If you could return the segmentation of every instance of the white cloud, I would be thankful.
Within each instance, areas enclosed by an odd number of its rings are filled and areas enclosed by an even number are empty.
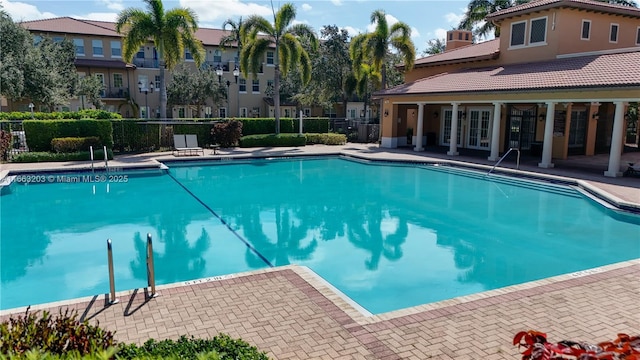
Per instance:
[[[99,0],[99,2],[105,6],[110,10],[113,10],[118,12],[122,11],[125,7],[122,1],[123,0]]]
[[[462,12],[458,13],[454,13],[452,12],[445,14],[444,18],[447,22],[448,23],[455,27],[459,25],[461,21],[464,17],[466,12],[466,9],[461,9],[460,11]]]
[[[362,33],[362,30],[349,26],[348,26],[340,28],[346,30],[350,37],[352,37]]]
[[[0,0],[0,5],[4,11],[10,15],[13,21],[19,22],[20,21],[25,21],[58,17],[54,14],[49,12],[40,12],[36,6],[29,4],[21,2],[12,1],[4,0]]]
[[[341,6],[343,4],[342,0],[331,0],[332,3],[337,6]]]
[[[415,27],[411,27],[411,38],[419,38],[420,36],[420,34],[417,28]]]
[[[258,15],[266,17],[273,14],[272,9],[268,6],[261,5],[254,3],[244,3],[239,0],[226,0],[224,6],[212,6],[211,1],[195,0],[180,0],[180,7],[184,7],[192,9],[198,16],[199,21],[202,23],[212,23],[221,22],[213,27],[219,28],[224,20],[229,18],[234,19],[241,17],[247,17],[253,15]]]
[[[301,5],[301,9],[306,12],[311,10],[312,8],[312,6],[306,3],[305,3]]]
[[[438,39],[446,39],[446,34],[448,30],[440,28],[439,28],[435,30],[435,38]]]
[[[108,12],[102,13],[97,12],[93,13],[90,13],[82,15],[70,15],[71,17],[79,19],[91,20],[104,21],[111,22],[115,22],[117,18],[118,14],[116,13],[106,13]]]
[[[385,14],[385,17],[387,21],[388,26],[390,27],[394,24],[400,21],[392,15],[389,14]],[[375,28],[377,24],[377,21],[373,23],[371,23],[367,26],[367,30],[368,32],[372,32],[375,31]]]

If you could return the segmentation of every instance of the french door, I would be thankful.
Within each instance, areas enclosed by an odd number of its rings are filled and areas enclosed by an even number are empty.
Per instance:
[[[470,109],[468,115],[467,148],[486,150],[490,148],[490,127],[492,115],[492,111],[488,109]]]

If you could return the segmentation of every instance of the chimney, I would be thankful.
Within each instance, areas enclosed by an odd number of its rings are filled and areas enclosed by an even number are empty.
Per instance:
[[[447,33],[445,52],[458,48],[469,45],[473,44],[473,35],[471,31],[467,30],[448,30]]]

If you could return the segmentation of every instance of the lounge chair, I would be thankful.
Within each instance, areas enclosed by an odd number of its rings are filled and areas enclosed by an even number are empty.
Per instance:
[[[173,137],[174,141],[174,145],[172,155],[176,156],[180,155],[181,152],[187,152],[186,139],[184,134],[174,134]]]
[[[191,153],[195,152],[196,155],[201,152],[204,157],[204,152],[203,148],[199,147],[198,144],[197,136],[194,134],[187,134],[185,135],[186,141],[186,145],[187,149],[189,149]]]

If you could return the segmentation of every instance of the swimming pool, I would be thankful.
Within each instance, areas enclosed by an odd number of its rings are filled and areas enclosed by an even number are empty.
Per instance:
[[[0,245],[1,275],[0,309],[106,293],[108,288],[105,240],[113,239],[117,291],[146,286],[144,234],[153,234],[157,284],[163,284],[289,264],[306,265],[365,309],[375,314],[623,261],[640,257],[640,219],[636,216],[613,211],[567,187],[502,178],[441,167],[370,163],[335,157],[319,159],[271,159],[206,163],[169,164],[170,170],[135,171],[127,173],[127,182],[48,182],[41,184],[13,182],[0,196],[1,241]]]

